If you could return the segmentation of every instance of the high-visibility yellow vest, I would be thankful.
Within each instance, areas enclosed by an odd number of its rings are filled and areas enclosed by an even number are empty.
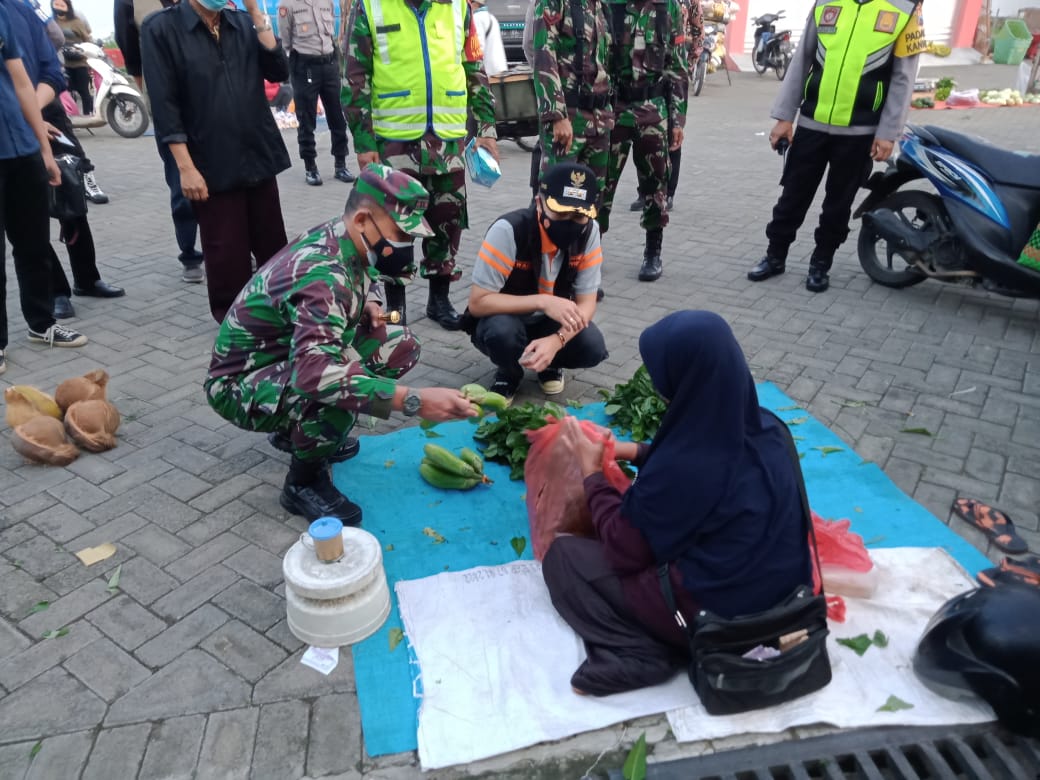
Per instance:
[[[819,39],[819,45],[804,88],[803,114],[819,122],[837,126],[874,125],[878,123],[890,82],[896,45],[911,19],[916,4],[911,0],[871,0],[861,3],[854,0],[817,0],[814,13]]]
[[[373,130],[378,137],[396,140],[417,140],[430,128],[442,139],[457,139],[465,136],[468,104],[466,75],[462,64],[463,50],[466,40],[464,25],[466,0],[433,3],[421,14],[403,0],[363,0],[374,43],[371,93]]]

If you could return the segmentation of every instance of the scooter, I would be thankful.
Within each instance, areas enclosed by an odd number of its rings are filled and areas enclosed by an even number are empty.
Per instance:
[[[138,137],[144,133],[149,123],[148,111],[141,94],[133,84],[116,69],[101,47],[92,42],[67,43],[64,49],[67,57],[74,57],[85,60],[91,72],[94,89],[94,111],[90,114],[84,114],[80,105],[68,90],[62,93],[61,100],[74,128],[94,128],[109,124],[116,133],[127,138]]]
[[[792,55],[791,30],[776,32],[776,22],[784,17],[784,11],[782,10],[775,14],[765,14],[752,20],[756,26],[752,56],[752,64],[755,71],[761,75],[770,68],[774,69],[778,80],[784,80]]]
[[[931,279],[982,288],[1005,296],[1040,298],[1040,272],[1018,262],[1020,254],[1040,222],[1040,155],[1029,155],[997,148],[984,140],[939,127],[908,125],[899,143],[899,156],[882,171],[874,173],[865,185],[870,192],[853,216],[863,219],[858,241],[859,264],[872,280],[887,287],[904,288]],[[939,193],[903,186],[925,178]]]
[[[699,96],[703,86],[706,73],[712,73],[721,67],[725,70],[728,82],[731,86],[732,82],[729,71],[725,66],[725,33],[722,25],[712,22],[705,22],[703,26],[703,49],[694,68],[690,90],[693,96]]]

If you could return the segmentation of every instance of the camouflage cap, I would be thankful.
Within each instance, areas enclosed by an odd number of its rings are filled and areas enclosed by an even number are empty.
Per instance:
[[[403,231],[411,235],[422,237],[431,237],[433,232],[422,215],[429,206],[429,193],[417,180],[407,174],[380,163],[368,163],[360,173],[354,186],[358,192],[370,198],[385,210],[388,214]]]

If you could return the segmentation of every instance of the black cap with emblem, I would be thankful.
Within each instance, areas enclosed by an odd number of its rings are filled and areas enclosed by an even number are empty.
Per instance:
[[[599,188],[595,173],[585,165],[573,163],[560,163],[551,167],[542,175],[539,186],[539,192],[546,206],[556,212],[577,212],[594,219],[597,213],[596,205],[599,194]]]

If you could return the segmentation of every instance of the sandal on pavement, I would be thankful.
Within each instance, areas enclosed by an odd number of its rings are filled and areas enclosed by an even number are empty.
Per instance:
[[[1035,556],[1031,556],[1025,559],[1019,560],[1004,557],[999,566],[981,571],[976,575],[976,579],[984,586],[993,587],[1006,584],[1014,584],[1040,587],[1040,559]]]
[[[1020,554],[1028,552],[1028,545],[1017,533],[1011,519],[1008,515],[981,502],[968,498],[961,498],[954,501],[952,512],[975,526],[989,537],[995,546],[1004,552],[1012,554]]]

